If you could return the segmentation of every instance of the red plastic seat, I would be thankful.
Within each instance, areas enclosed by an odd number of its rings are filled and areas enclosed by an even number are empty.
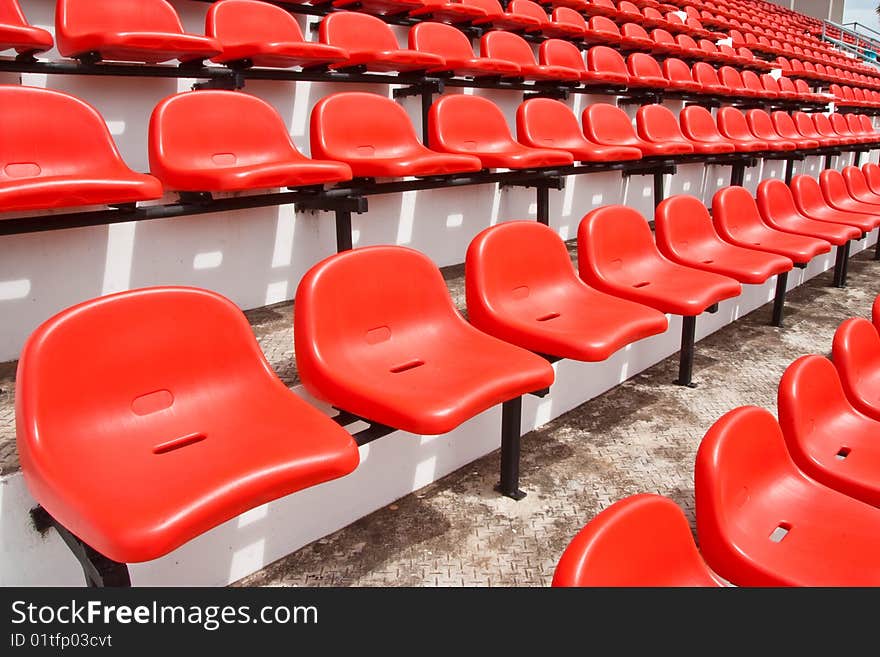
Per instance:
[[[431,107],[429,114],[429,142],[433,148],[441,152],[475,156],[480,159],[483,168],[499,168],[522,169],[571,165],[574,156],[562,150],[528,147],[514,140],[501,110],[489,100],[476,96],[456,94],[441,96]]]
[[[475,57],[469,39],[459,30],[452,26],[433,22],[425,21],[417,24],[410,29],[408,37],[409,49],[431,54],[444,58],[444,65],[429,70],[432,72],[447,72],[464,77],[482,77],[486,76],[517,77],[521,75],[520,66],[514,62],[486,57]]]
[[[800,111],[796,111],[791,115],[798,131],[804,137],[818,141],[821,147],[831,147],[841,144],[840,138],[822,134],[817,131],[814,123],[809,114]]]
[[[606,206],[592,211],[582,219],[578,233],[578,260],[579,274],[585,282],[598,290],[653,307],[662,312],[694,317],[721,300],[737,296],[741,291],[740,285],[731,278],[679,265],[665,258],[655,245],[648,222],[636,210],[623,206]]]
[[[611,505],[590,521],[568,545],[556,567],[552,583],[554,587],[716,587],[724,585],[709,569],[697,550],[687,519],[676,503],[667,498],[652,494],[638,494],[626,498]]]
[[[761,75],[759,79],[763,88],[768,91],[774,94],[774,96],[784,100],[799,100],[799,94],[793,91],[783,89],[779,83],[774,77],[767,73]]]
[[[356,92],[348,92],[330,95],[320,100],[312,110],[310,122],[310,144],[312,157],[349,164],[355,177],[384,177],[427,176],[479,171],[482,166],[478,158],[466,155],[451,155],[430,150],[421,144],[404,109],[389,98],[375,94]],[[356,115],[359,119],[356,123],[350,117]]]
[[[869,118],[865,115],[848,114],[844,117],[851,133],[860,138],[863,144],[875,144],[880,139],[880,135],[874,132],[874,128]],[[864,117],[867,121],[867,126],[860,120]]]
[[[534,17],[509,12],[505,12],[498,0],[461,0],[461,4],[480,8],[486,12],[486,16],[472,20],[474,26],[514,31],[533,30],[539,28],[540,22]]]
[[[862,165],[862,170],[865,180],[872,192],[876,194],[880,194],[880,165],[870,162]]]
[[[681,47],[683,55],[690,58],[703,58],[703,51],[692,37],[687,34],[676,34],[675,39],[676,43]]]
[[[791,190],[783,181],[776,179],[767,179],[758,184],[756,200],[761,217],[767,225],[780,231],[819,238],[839,247],[852,239],[858,239],[862,233],[858,228],[843,224],[836,224],[807,217],[798,208]]]
[[[683,133],[691,142],[695,144],[695,148],[720,148],[719,152],[760,150],[755,144],[746,144],[732,141],[720,133],[715,120],[707,108],[697,105],[690,105],[683,108],[679,116],[680,125]]]
[[[834,131],[850,143],[855,144],[863,143],[864,141],[861,135],[854,134],[850,129],[848,124],[844,116],[838,113],[833,113],[828,116],[828,119]]]
[[[530,0],[511,0],[508,7],[510,13],[514,15],[532,17],[538,22],[537,27],[526,30],[530,32],[538,32],[549,38],[578,38],[583,36],[583,30],[567,23],[558,23],[551,21],[546,12],[539,4]]]
[[[758,109],[747,110],[746,117],[747,124],[753,135],[759,139],[768,143],[770,149],[776,151],[793,151],[798,149],[798,143],[794,141],[785,139],[776,131],[770,116],[764,110]]]
[[[607,17],[610,19],[621,19],[623,17],[612,0],[588,0],[588,4],[580,8],[584,13],[592,17]]]
[[[162,196],[162,186],[156,178],[134,172],[124,162],[103,119],[92,106],[70,95],[51,90],[17,85],[0,85],[0,132],[4,137],[0,142],[0,206],[3,212],[105,204],[114,205],[158,198]]]
[[[671,86],[669,81],[663,74],[659,64],[651,55],[639,52],[630,54],[627,59],[628,67],[631,78],[629,86],[649,87],[659,89],[664,89]]]
[[[670,88],[699,93],[708,93],[701,83],[695,80],[692,75],[691,68],[682,60],[675,58],[666,58],[663,63],[662,68],[663,75],[668,79]]]
[[[582,121],[584,133],[588,139],[602,145],[611,146],[622,146],[639,148],[644,156],[660,156],[693,153],[693,146],[688,143],[682,142],[675,143],[665,142],[659,143],[647,141],[637,136],[630,120],[624,111],[613,105],[601,103],[594,103],[586,108],[582,115]]]
[[[324,44],[341,48],[349,54],[348,61],[334,66],[336,68],[360,65],[365,66],[367,70],[379,72],[399,72],[436,69],[444,65],[444,59],[436,55],[419,51],[399,48],[396,37],[389,26],[378,17],[356,12],[341,11],[329,14],[321,21],[319,29],[319,39]]]
[[[409,16],[427,21],[455,24],[468,23],[488,16],[488,12],[483,8],[459,2],[443,0],[421,0],[422,6],[411,10]]]
[[[213,292],[191,288],[164,287],[135,290],[87,301],[62,312],[42,324],[26,342],[18,367],[16,393],[17,444],[26,483],[37,502],[68,530],[106,557],[124,563],[147,561],[165,555],[198,535],[256,506],[352,472],[359,463],[358,447],[351,435],[288,389],[271,370],[243,313],[230,301]]]
[[[463,319],[453,304],[439,269],[424,255],[406,247],[376,246],[348,251],[323,260],[306,273],[298,286],[294,311],[294,331],[297,365],[303,384],[315,397],[369,420],[412,433],[433,435],[446,433],[473,416],[497,404],[552,385],[554,377],[553,367],[543,358],[480,332]]]
[[[617,46],[622,45],[622,35],[616,24],[611,20],[603,16],[594,16],[588,21],[588,26],[584,33],[584,38],[587,43],[606,44]]]
[[[851,136],[845,136],[841,135],[835,130],[828,117],[821,113],[814,113],[811,117],[816,130],[819,134],[825,137],[831,137],[837,139],[839,144],[848,145],[855,145],[859,140]]]
[[[307,67],[338,63],[347,60],[348,54],[342,49],[322,44],[305,42],[299,25],[291,14],[278,6],[255,0],[222,0],[210,6],[206,19],[206,34],[220,43],[223,49],[222,54],[212,57],[212,61],[222,63],[249,61],[255,66],[276,67],[283,68],[297,66]]]
[[[679,57],[685,54],[684,50],[675,40],[671,33],[661,28],[658,28],[651,31],[651,37],[653,42],[652,51],[660,54]]]
[[[706,93],[722,95],[731,95],[732,91],[722,83],[715,68],[710,64],[706,62],[696,62],[693,66],[693,79],[701,84],[704,92]]]
[[[839,375],[841,384],[849,401],[858,411],[876,420],[880,420],[880,339],[876,324],[861,318],[851,318],[841,323],[834,336],[832,346],[832,358]],[[879,309],[876,298],[872,311]],[[872,312],[872,319],[877,319],[877,313]]]
[[[182,93],[166,98],[155,109],[150,120],[149,151],[151,173],[161,180],[166,189],[185,191],[234,191],[260,188],[305,186],[337,182],[352,179],[351,167],[341,162],[310,160],[302,155],[293,144],[283,120],[273,107],[259,98],[240,92],[216,90],[207,90]]]
[[[818,140],[804,137],[798,130],[793,119],[787,112],[781,111],[774,111],[771,115],[772,126],[780,137],[795,143],[799,149],[814,149],[819,148],[820,144]]]
[[[0,51],[14,48],[19,54],[38,53],[51,49],[54,44],[52,36],[48,31],[30,25],[19,5],[17,0],[0,0]]]
[[[740,73],[736,68],[728,65],[724,65],[719,68],[718,73],[718,77],[722,84],[728,88],[733,95],[744,97],[759,97],[758,93],[752,89],[746,88]]]
[[[588,72],[592,75],[588,78],[591,82],[602,83],[618,86],[625,86],[630,83],[631,77],[628,72],[625,61],[619,52],[607,46],[593,46],[587,53],[586,59]]]
[[[509,221],[491,227],[478,234],[468,248],[465,266],[468,318],[477,328],[502,340],[540,354],[591,362],[604,360],[628,344],[665,331],[668,325],[665,315],[653,309],[597,291],[586,284],[577,275],[562,239],[550,228],[534,221]]]
[[[544,98],[534,98],[526,101],[518,107],[516,120],[517,130],[517,140],[524,145],[535,148],[552,148],[566,151],[572,155],[575,161],[590,162],[603,162],[641,159],[642,155],[641,150],[635,147],[619,146],[601,146],[590,141],[585,138],[576,117],[569,107],[560,101]]]
[[[661,104],[641,106],[637,112],[636,121],[639,136],[646,141],[657,143],[675,143],[690,147],[692,152],[707,154],[729,153],[735,151],[731,143],[719,142],[692,141],[682,133],[678,120],[671,110]]]
[[[873,204],[857,200],[849,194],[846,183],[841,172],[834,169],[826,169],[819,173],[819,185],[826,203],[833,208],[847,212],[861,214],[873,217],[875,222],[875,227],[880,224],[880,208]]]
[[[586,70],[584,55],[578,47],[569,41],[560,39],[546,39],[539,45],[539,63],[543,66],[567,69],[569,77],[573,78],[576,72],[579,79],[587,84],[608,84],[602,74]]]
[[[576,31],[576,35],[571,38],[583,39],[588,28],[587,22],[582,14],[575,9],[570,7],[561,5],[557,3],[553,3],[554,7],[551,14],[552,22],[559,25],[566,25]]]
[[[709,429],[698,450],[695,467],[695,490],[698,540],[703,556],[713,571],[738,586],[874,586],[880,584],[880,565],[875,557],[880,547],[880,511],[818,483],[799,470],[788,453],[780,426],[768,411],[755,407],[741,407],[726,414]]]
[[[512,62],[520,67],[521,76],[527,79],[538,80],[578,81],[582,75],[579,70],[558,66],[537,64],[531,48],[523,38],[515,34],[498,30],[486,32],[481,38],[480,43],[481,56]]]
[[[621,47],[625,49],[653,50],[655,43],[642,26],[635,23],[625,23],[621,29]]]
[[[717,116],[717,126],[720,133],[735,144],[737,151],[748,152],[771,150],[771,146],[767,141],[757,138],[749,128],[746,118],[740,110],[729,106],[719,108]]]
[[[211,58],[223,51],[220,43],[209,37],[185,33],[179,17],[170,3],[165,0],[58,0],[56,7],[56,23],[55,32],[58,50],[62,56],[76,58],[96,55],[102,59],[132,62],[155,63],[176,59],[182,62]]]
[[[745,88],[751,91],[752,94],[760,98],[769,99],[776,99],[780,98],[780,94],[776,91],[769,89],[763,85],[761,79],[755,71],[747,70],[743,70],[741,75]]]
[[[795,263],[806,264],[817,255],[831,251],[831,245],[823,240],[776,230],[763,222],[755,201],[744,187],[732,186],[719,190],[713,197],[712,211],[713,223],[719,235],[726,241],[743,247],[777,254],[790,259]]]
[[[880,206],[880,199],[880,195],[872,191],[869,186],[862,170],[854,166],[848,166],[843,169],[842,173],[846,186],[848,192],[851,197],[861,202],[876,206]],[[880,212],[880,207],[876,210]]]
[[[863,233],[869,232],[879,224],[877,215],[841,210],[830,205],[820,186],[820,183],[810,176],[806,175],[793,176],[790,185],[798,210],[803,214],[813,219],[830,223],[852,226],[858,229]]]
[[[772,276],[790,271],[793,267],[792,261],[785,257],[765,252],[733,245],[722,240],[715,231],[707,209],[699,199],[684,194],[667,198],[659,204],[655,212],[655,235],[658,248],[663,255],[672,261],[682,265],[727,276],[745,284],[762,284]]]
[[[857,411],[846,397],[837,371],[829,359],[816,355],[808,355],[797,359],[787,368],[780,381],[778,392],[779,420],[791,458],[803,472],[817,481],[848,496],[876,507],[880,505],[880,442],[876,439],[880,431],[880,423]],[[874,330],[867,320],[857,320],[867,324]]]

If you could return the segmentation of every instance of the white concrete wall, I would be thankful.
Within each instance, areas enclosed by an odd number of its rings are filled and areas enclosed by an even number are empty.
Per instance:
[[[336,250],[332,215],[320,213],[295,213],[287,206],[0,238],[0,361],[15,358],[30,331],[57,311],[85,299],[125,289],[160,284],[188,284],[216,290],[246,309],[290,299],[304,271]],[[131,567],[135,585],[184,584],[218,585],[234,581],[499,447],[500,409],[495,407],[442,437],[416,437],[398,432],[360,449],[362,463],[354,474],[265,505],[224,524],[160,560]],[[480,230],[499,221],[536,217],[534,190],[485,186],[371,197],[369,213],[354,217],[355,246],[385,243],[409,245],[428,254],[440,266],[462,262],[467,245]],[[68,91],[94,104],[105,117],[126,161],[136,170],[147,171],[147,121],[154,105],[166,96],[190,88],[193,80],[140,79],[22,75],[22,83]],[[0,585],[80,584],[81,577],[75,561],[53,531],[42,537],[31,526],[27,511],[34,505],[19,473],[0,479]],[[668,332],[632,345],[602,364],[557,363],[557,381],[546,399],[526,398],[522,429],[537,427],[677,351],[681,321],[673,317]],[[551,192],[551,225],[563,238],[574,238],[581,217],[596,206],[625,202],[652,217],[652,179],[641,175],[625,181],[617,172],[569,178],[563,191]],[[271,102],[285,119],[298,147],[308,155],[308,116],[314,104],[327,93],[360,89],[391,95],[389,86],[249,81],[245,90]],[[729,167],[686,165],[667,181],[666,194],[685,193],[701,196],[708,205],[715,191],[729,183]],[[773,280],[762,286],[747,286],[742,297],[722,303],[719,313],[699,318],[698,337],[702,337],[773,298]],[[189,31],[202,32],[207,3],[174,0]],[[33,0],[23,4],[31,23],[52,30],[54,1]],[[783,177],[782,162],[768,162],[748,170],[745,185],[753,191],[762,177]],[[501,106],[512,126],[520,92],[478,91]],[[834,265],[830,255],[791,275],[790,288]],[[570,103],[578,114],[586,104],[609,99],[575,95]],[[414,98],[403,103],[419,130],[419,105]],[[822,161],[812,157],[797,169],[817,175]],[[514,508],[524,513],[541,502],[533,495]],[[0,83],[18,83],[18,76],[4,75]],[[401,44],[405,44],[405,30],[397,29]],[[499,496],[498,505],[515,504]],[[682,103],[668,103],[676,111]]]

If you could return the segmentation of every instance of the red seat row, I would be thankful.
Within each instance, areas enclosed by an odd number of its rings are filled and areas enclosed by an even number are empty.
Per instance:
[[[698,451],[695,467],[696,523],[700,549],[695,546],[686,517],[673,501],[657,495],[636,495],[609,506],[576,535],[561,557],[552,582],[557,586],[716,586],[731,583],[743,586],[878,586],[880,571],[875,556],[880,544],[880,453],[876,438],[880,428],[880,336],[872,322],[856,317],[841,324],[834,337],[833,362],[817,354],[797,359],[783,374],[778,391],[779,422],[763,408],[745,407],[728,412],[709,429]]]

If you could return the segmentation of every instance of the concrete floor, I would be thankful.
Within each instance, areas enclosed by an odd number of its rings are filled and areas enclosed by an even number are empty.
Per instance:
[[[560,417],[523,438],[522,481],[529,495],[519,503],[499,496],[489,485],[497,478],[498,452],[489,455],[236,583],[248,586],[544,586],[550,583],[556,562],[570,539],[597,513],[617,499],[639,492],[658,492],[677,500],[693,522],[692,466],[698,443],[708,428],[722,413],[742,404],[755,404],[775,411],[776,385],[786,366],[804,353],[829,353],[833,332],[847,316],[869,316],[871,304],[880,287],[875,281],[880,264],[872,261],[872,250],[851,258],[849,286],[845,289],[830,288],[830,271],[789,293],[784,329],[769,327],[770,305],[764,306],[698,343],[695,367],[696,390],[671,385],[677,371],[677,357],[670,358]],[[291,302],[246,312],[270,362],[288,386],[298,382],[293,353]],[[0,475],[19,469],[14,440],[14,377],[16,362],[0,364]],[[446,268],[443,273],[458,307],[463,307],[463,266]]]

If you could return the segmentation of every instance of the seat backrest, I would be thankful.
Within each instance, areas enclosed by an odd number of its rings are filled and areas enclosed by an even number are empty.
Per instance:
[[[757,73],[750,70],[743,70],[741,77],[746,88],[757,91],[766,91],[766,89],[763,85]]]
[[[729,411],[711,426],[700,444],[695,461],[694,480],[698,539],[702,553],[710,567],[721,576],[733,581],[740,550],[759,541],[770,540],[776,528],[772,525],[758,528],[746,519],[751,513],[761,513],[766,506],[761,500],[773,490],[793,478],[802,478],[787,451],[781,429],[772,414],[761,408],[746,406]],[[774,523],[785,519],[772,517],[773,510],[767,508],[765,522]]]
[[[744,141],[754,141],[755,137],[750,130],[746,119],[742,112],[738,109],[730,106],[726,106],[718,109],[717,122],[719,131],[725,136],[732,139]]]
[[[509,13],[535,18],[542,26],[550,22],[549,18],[545,10],[539,5],[531,0],[511,0],[508,6]]]
[[[835,137],[839,136],[837,132],[834,129],[828,117],[821,113],[816,113],[811,116],[816,129],[821,135]]]
[[[772,76],[765,73],[760,76],[761,85],[765,90],[770,91],[775,93],[779,93],[781,89],[776,79]]]
[[[680,123],[683,132],[689,139],[701,141],[717,141],[724,138],[719,131],[716,122],[711,113],[707,108],[697,105],[691,105],[684,107],[679,116]]]
[[[843,169],[842,173],[846,186],[851,193],[860,197],[873,195],[869,187],[862,170],[854,166],[848,166]]]
[[[696,548],[688,521],[676,503],[667,498],[652,494],[641,494],[628,497],[608,507],[594,518],[574,538],[564,552],[555,570],[552,585],[556,587],[597,586],[714,586],[718,585]]]
[[[622,26],[621,31],[624,36],[632,38],[644,39],[648,39],[650,38],[646,30],[642,26],[635,23],[627,23]]]
[[[452,59],[461,59],[466,60],[475,57],[470,41],[461,31],[450,25],[426,21],[418,23],[409,30],[408,43],[410,49],[433,54]]]
[[[620,31],[617,25],[609,18],[602,16],[592,16],[589,21],[589,29],[599,32],[610,33],[620,35]]]
[[[707,39],[704,38],[699,40],[698,45],[701,50],[706,53],[711,54],[717,53],[719,52],[718,48],[715,43]]]
[[[819,183],[816,179],[808,175],[802,174],[793,177],[791,181],[790,186],[795,203],[799,211],[809,216],[813,216],[818,212],[828,209],[828,205]]]
[[[21,26],[29,26],[27,19],[18,3],[18,0],[0,0],[0,23],[8,25]]]
[[[641,138],[651,142],[660,143],[682,143],[692,147],[691,142],[681,132],[678,119],[670,109],[660,104],[642,105],[637,112],[636,121],[637,132]]]
[[[532,98],[524,102],[518,107],[516,119],[518,141],[534,147],[554,148],[561,148],[568,144],[583,146],[584,137],[576,116],[566,104],[557,100],[545,98]]]
[[[552,16],[552,21],[557,23],[575,26],[582,29],[587,29],[587,23],[583,16],[572,8],[559,6],[553,9]]]
[[[776,81],[780,91],[787,93],[799,93],[799,92],[793,80],[787,77],[783,76]]]
[[[657,206],[654,217],[656,242],[661,253],[668,257],[678,254],[688,254],[699,253],[704,245],[722,243],[712,224],[708,210],[700,199],[687,195],[675,195],[665,199]]]
[[[95,171],[112,167],[126,167],[103,118],[91,105],[71,95],[53,90],[17,85],[0,85],[0,134],[5,135],[0,141],[0,183],[11,180],[36,179],[42,177],[79,174],[94,175]]]
[[[817,130],[815,125],[809,114],[801,111],[796,111],[791,115],[798,132],[805,137],[812,138],[821,137]]]
[[[439,97],[430,108],[428,129],[430,146],[445,150],[466,151],[478,150],[482,146],[515,143],[501,109],[486,98],[460,94],[447,94]]]
[[[838,134],[849,137],[853,136],[845,117],[841,114],[836,112],[830,114],[828,118],[833,128]]]
[[[793,80],[794,90],[801,94],[811,94],[813,93],[806,81],[799,79]],[[787,77],[783,79],[789,80]]]
[[[300,42],[304,41],[301,29],[291,13],[275,5],[256,0],[224,0],[212,4],[206,16],[205,27],[207,36],[215,38],[225,45],[257,43],[285,43]]]
[[[540,44],[539,51],[539,62],[544,65],[551,65],[564,67],[581,71],[585,71],[586,67],[582,53],[574,44],[569,41],[561,39],[547,39]]]
[[[791,188],[781,180],[772,178],[761,181],[757,186],[756,201],[760,215],[771,226],[779,221],[790,218],[803,216],[796,204]]]
[[[179,17],[173,6],[166,0],[58,0],[56,7],[56,30],[59,48],[65,50],[64,44],[66,37],[92,33],[119,32],[150,32],[183,33],[183,27]]]
[[[719,234],[739,237],[752,231],[756,228],[765,228],[759,213],[755,200],[751,195],[748,190],[740,186],[731,186],[718,190],[713,197],[712,208],[713,223]]]
[[[862,166],[862,171],[866,181],[873,192],[880,193],[880,165],[869,162]]]
[[[578,235],[578,266],[580,277],[589,284],[602,289],[607,289],[609,280],[631,279],[635,283],[639,283],[640,273],[645,267],[666,262],[657,249],[647,220],[635,209],[620,205],[611,205],[595,209],[586,215],[579,224]]]
[[[764,140],[775,141],[780,141],[781,138],[774,126],[770,116],[767,112],[761,109],[751,109],[746,112],[747,122],[752,133],[757,137]]]
[[[477,7],[484,10],[489,18],[495,18],[503,15],[504,11],[498,0],[461,0],[462,4],[464,4]]]
[[[90,300],[62,311],[36,329],[23,348],[17,371],[16,412],[18,450],[26,477],[32,471],[51,477],[58,487],[80,475],[77,468],[59,467],[76,459],[80,450],[95,456],[97,443],[105,446],[101,457],[109,468],[117,458],[137,459],[166,458],[160,448],[180,435],[168,434],[174,411],[186,413],[210,400],[219,404],[237,404],[242,390],[265,377],[270,368],[243,313],[229,300],[208,290],[180,287],[156,287],[132,290]],[[174,450],[175,458],[187,460],[194,468],[199,468],[200,450]],[[155,426],[155,436],[136,430],[130,438],[128,429]]]
[[[628,75],[626,64],[619,52],[607,46],[593,46],[587,53],[587,63],[589,71],[598,72],[611,72],[621,74]]]
[[[844,179],[840,171],[833,169],[826,169],[820,172],[819,179],[819,184],[823,197],[831,204],[837,205],[842,202],[846,203],[852,201],[852,197],[850,196]]]
[[[521,65],[535,65],[536,63],[534,55],[530,46],[522,37],[509,32],[497,30],[487,32],[481,37],[480,44],[481,56],[514,62]]]
[[[642,15],[638,7],[633,3],[626,0],[619,0],[617,3],[617,7],[618,11],[624,14],[631,15],[636,15],[640,16]]]
[[[662,68],[663,74],[667,79],[688,82],[693,82],[695,81],[690,68],[683,60],[676,58],[666,58],[663,63]]]
[[[686,34],[678,34],[675,38],[677,43],[682,47],[689,50],[700,50],[699,46],[693,38]]]
[[[478,328],[489,328],[496,323],[494,318],[500,310],[521,308],[524,299],[558,298],[566,284],[579,284],[579,280],[563,240],[550,228],[534,221],[506,221],[484,230],[475,237],[467,251],[465,267],[466,296],[469,320]]]
[[[697,81],[704,85],[710,85],[714,86],[721,85],[721,82],[718,77],[716,69],[710,64],[706,62],[696,62],[693,66],[693,78]]]
[[[367,157],[399,157],[407,153],[421,151],[422,147],[405,109],[387,97],[365,92],[343,92],[324,97],[313,108],[310,119],[310,143],[311,155],[315,158],[345,161]],[[358,116],[358,121],[352,121],[351,116]]]
[[[832,343],[832,358],[847,398],[858,408],[866,408],[866,394],[874,407],[876,395],[872,385],[865,383],[876,381],[877,372],[880,371],[880,336],[876,327],[872,322],[862,318],[850,318],[841,323],[835,333]]]
[[[829,87],[830,93],[836,98],[840,100],[844,99],[843,89],[839,84],[833,83]]]
[[[636,77],[644,78],[648,77],[657,78],[665,78],[659,64],[651,55],[644,53],[633,53],[628,56],[627,61],[630,74]]]
[[[358,12],[341,11],[332,13],[323,18],[319,27],[319,38],[322,43],[342,48],[352,54],[376,51],[394,51],[400,48],[396,38],[390,27],[378,17]]]
[[[591,140],[601,144],[628,145],[638,143],[638,139],[630,119],[624,111],[616,106],[604,103],[595,103],[586,107],[582,114],[582,121],[584,133]]]
[[[442,336],[444,330],[457,329],[464,321],[456,310],[439,269],[426,255],[409,248],[397,246],[370,246],[336,254],[316,264],[302,278],[297,289],[294,310],[294,336],[297,367],[304,385],[316,396],[321,397],[318,387],[338,366],[355,360],[365,367],[387,367],[388,359],[407,343],[406,335],[430,333]]]
[[[674,45],[676,44],[675,39],[671,33],[666,30],[661,28],[659,28],[652,30],[651,37],[654,42],[659,44]]]
[[[643,15],[647,18],[657,20],[665,20],[661,12],[657,9],[653,7],[645,7],[642,11]]]
[[[257,97],[241,92],[219,90],[188,91],[168,97],[159,103],[152,113],[149,129],[149,153],[151,173],[165,181],[167,171],[193,170],[198,171],[209,170],[218,166],[244,166],[302,156],[295,148],[282,118],[272,106]]]
[[[863,132],[866,134],[875,134],[875,129],[871,118],[864,114],[859,114],[861,115],[857,115],[858,120],[862,127]]]
[[[722,84],[723,84],[733,91],[744,89],[744,83],[738,70],[729,65],[721,66],[718,72],[719,78]]]
[[[820,355],[806,355],[795,360],[784,372],[778,387],[778,413],[780,425],[794,462],[812,464],[813,456],[820,458],[830,442],[841,449],[836,455],[844,459],[849,455],[847,435],[837,435],[840,426],[839,419],[848,416],[861,416],[847,398],[839,375],[831,361]],[[866,320],[858,320],[866,325],[876,335],[872,325]]]

